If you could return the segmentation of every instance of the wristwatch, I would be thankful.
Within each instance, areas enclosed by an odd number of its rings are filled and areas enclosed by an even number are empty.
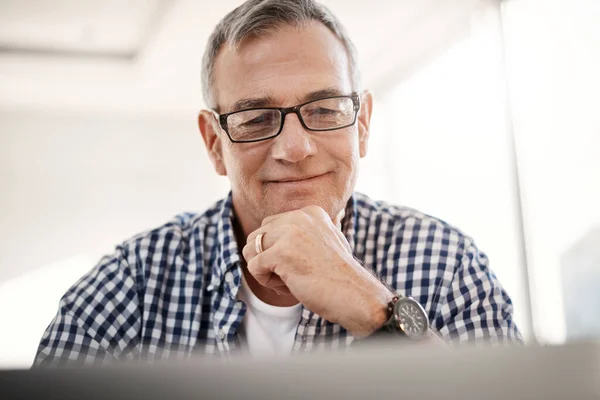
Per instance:
[[[394,334],[416,340],[424,338],[428,335],[429,327],[429,323],[426,311],[416,300],[409,296],[405,297],[397,294],[388,304],[388,319],[380,329],[376,331],[374,336],[380,337],[385,336],[389,336]]]

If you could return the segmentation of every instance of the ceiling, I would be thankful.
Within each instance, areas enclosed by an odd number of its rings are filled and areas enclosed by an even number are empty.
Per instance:
[[[126,2],[114,0],[93,1],[85,0],[66,0],[42,1],[2,0],[0,4],[0,52],[42,57],[47,56],[122,58],[133,58],[151,37],[152,32],[160,25],[168,0],[127,0]]]
[[[218,21],[229,11],[240,4],[240,0],[199,1],[192,0],[0,0],[0,109],[68,110],[73,111],[103,111],[123,113],[147,113],[182,116],[194,113],[202,107],[200,74],[201,58],[207,38]],[[373,0],[369,2],[348,0],[322,0],[342,20],[358,49],[364,85],[382,95],[391,82],[401,81],[468,31],[470,19],[495,0]]]

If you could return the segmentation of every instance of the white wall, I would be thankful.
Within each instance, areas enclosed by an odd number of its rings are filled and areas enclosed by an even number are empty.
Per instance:
[[[531,274],[531,287],[536,333],[543,342],[561,343],[565,338],[560,262],[560,256],[594,227],[600,224],[600,3],[596,0],[520,0],[505,2],[504,18],[507,47],[507,57],[519,168],[523,192],[527,255]]]
[[[194,114],[188,120],[162,119],[145,116],[58,114],[36,112],[0,112],[0,171],[2,194],[0,198],[0,282],[35,268],[80,254],[99,254],[111,251],[117,243],[143,230],[155,227],[179,212],[201,210],[226,193],[229,182],[216,176],[208,160],[201,137],[196,128]]]

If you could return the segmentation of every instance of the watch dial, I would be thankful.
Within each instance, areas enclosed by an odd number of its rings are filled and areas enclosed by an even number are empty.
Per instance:
[[[401,327],[406,334],[410,337],[418,337],[423,335],[428,329],[428,320],[424,310],[414,299],[404,298],[399,301],[397,316]]]

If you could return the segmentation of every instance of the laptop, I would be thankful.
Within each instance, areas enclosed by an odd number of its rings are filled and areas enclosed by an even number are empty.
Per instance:
[[[108,367],[97,367],[0,371],[0,399],[169,399],[445,399],[508,399],[512,400],[521,399],[600,399],[600,343],[579,343],[560,346],[525,346],[485,348],[451,348],[414,346],[408,347],[379,343],[343,353],[313,354],[281,359],[257,359],[239,358],[227,360],[212,358],[191,358],[180,362],[171,361],[148,365],[119,364]]]

